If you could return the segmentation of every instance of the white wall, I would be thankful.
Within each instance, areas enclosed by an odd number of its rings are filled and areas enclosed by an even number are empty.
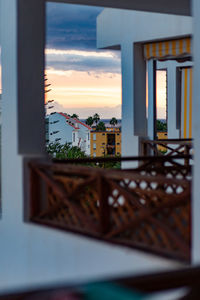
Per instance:
[[[89,156],[90,154],[90,131],[86,129],[86,128],[82,126],[82,128],[80,129],[73,130],[72,135],[72,145],[80,147],[83,152],[85,152],[85,154]],[[75,141],[73,141],[73,135],[75,135]]]
[[[89,129],[87,132],[86,130],[86,145],[85,143],[86,150],[85,150],[87,155],[90,156],[91,152],[90,150],[91,136]]]
[[[61,144],[65,144],[67,142],[72,143],[72,132],[74,129],[74,127],[73,127],[66,122],[66,118],[58,113],[54,113],[49,115],[49,142],[55,142],[58,138],[61,140],[57,141]],[[54,134],[53,132],[55,132],[57,131],[59,132]],[[57,123],[54,123],[55,122]]]
[[[188,35],[192,33],[192,18],[174,15],[161,14],[157,13],[140,12],[124,10],[114,9],[104,9],[102,13],[97,17],[97,48],[103,48],[123,44],[123,42],[128,42],[133,43],[153,40],[158,39],[168,38],[185,35]]]
[[[127,249],[119,246],[113,246],[76,235],[68,233],[64,233],[58,230],[48,229],[41,226],[28,224],[24,224],[22,220],[18,219],[9,224],[6,220],[2,220],[0,229],[1,239],[1,253],[0,262],[1,266],[0,273],[0,294],[7,289],[26,288],[34,286],[40,286],[51,283],[55,284],[65,282],[65,283],[99,279],[103,277],[116,276],[121,276],[124,274],[141,274],[141,273],[179,267],[179,264],[166,259],[162,259],[158,257],[134,250]]]

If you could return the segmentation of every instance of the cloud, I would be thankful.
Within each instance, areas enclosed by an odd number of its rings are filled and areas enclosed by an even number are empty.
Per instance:
[[[46,52],[46,69],[52,69],[62,71],[68,71],[73,70],[78,71],[95,72],[116,73],[120,73],[121,71],[120,53],[117,51],[96,51],[70,50],[46,49],[45,54]]]
[[[157,118],[160,119],[165,119],[166,117],[166,107],[159,106],[157,109]]]
[[[73,107],[67,108],[67,107],[55,101],[53,104],[54,108],[47,111],[48,114],[55,111],[58,112],[65,112],[69,114],[71,114],[75,113],[79,115],[79,117],[84,119],[97,113],[103,118],[105,119],[114,117],[119,118],[121,118],[121,105],[112,106],[96,107],[79,107],[81,108]]]
[[[103,8],[56,3],[47,3],[46,44],[45,56],[46,58],[46,70],[49,79],[52,84],[52,90],[50,94],[47,98],[56,100],[53,104],[55,108],[48,110],[48,113],[55,111],[62,111],[70,114],[77,113],[81,118],[85,118],[97,112],[105,118],[117,117],[121,118],[121,105],[115,106],[121,102],[121,51],[101,50],[96,49],[96,18]]]
[[[96,49],[96,18],[98,14],[102,11],[102,8],[85,6],[69,4],[53,3],[48,3],[48,1],[46,5],[47,13],[47,20],[46,25],[47,31],[46,45],[48,48],[69,49]]]
[[[61,71],[82,71],[90,72],[91,74],[99,72],[119,73],[121,72],[120,65],[120,51],[102,51],[96,49],[96,17],[104,8],[58,3],[47,3],[46,6],[47,11],[46,36],[46,68]]]

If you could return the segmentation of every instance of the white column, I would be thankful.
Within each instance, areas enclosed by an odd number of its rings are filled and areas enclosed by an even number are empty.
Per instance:
[[[134,99],[133,92],[134,94],[133,85],[133,73],[134,69],[133,62],[133,47],[132,43],[122,44],[121,51],[122,76],[122,156],[138,156],[138,137],[133,134],[134,129],[133,126],[134,121],[133,118],[133,103]]]
[[[1,35],[2,57],[2,92],[3,90],[2,99],[2,184],[2,220],[7,222],[14,223],[23,216],[22,215],[22,159],[17,155],[18,139],[18,93],[17,82],[18,84],[17,75],[17,0],[1,0],[1,5],[0,9],[1,17]]]
[[[148,109],[147,128],[147,134],[149,139],[154,140],[155,136],[154,137],[155,129],[155,125],[156,109],[154,101],[155,101],[155,77],[154,66],[154,62],[153,60],[149,60],[147,64],[148,76]]]
[[[200,263],[200,202],[200,143],[200,116],[199,118],[200,111],[200,80],[200,0],[193,0],[194,24],[193,50],[194,64],[194,69],[193,92],[193,126],[194,148],[194,162],[193,181],[192,204],[192,259],[194,263]]]
[[[179,131],[176,127],[176,102],[176,90],[177,86],[176,85],[176,70],[177,64],[173,62],[169,62],[167,68],[167,91],[168,111],[168,138],[179,138]]]
[[[43,78],[44,59],[42,38],[44,34],[44,1],[26,0],[1,0],[1,34],[2,56],[2,86],[3,90],[2,101],[2,216],[3,220],[9,219],[11,223],[22,221],[24,212],[24,193],[25,189],[28,185],[28,178],[24,176],[23,163],[23,157],[19,154],[30,155],[44,155],[45,134],[44,117]]]
[[[45,121],[44,117],[45,113],[44,104],[44,55],[45,33],[45,0],[18,0],[18,79],[19,97],[18,102],[19,112],[18,127],[19,131],[18,140],[18,145],[19,153],[24,154],[40,154],[44,152],[45,147]]]

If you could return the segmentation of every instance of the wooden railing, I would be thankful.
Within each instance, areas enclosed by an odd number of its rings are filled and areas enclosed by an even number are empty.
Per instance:
[[[190,189],[191,167],[178,164],[176,158],[174,162],[170,159],[159,159],[152,161],[148,161],[135,170],[109,170],[59,163],[42,164],[34,162],[30,163],[31,189],[31,204],[30,217],[32,221],[75,232],[112,242],[152,252],[174,258],[190,260],[190,198],[191,194]]]
[[[157,140],[143,140],[141,141],[142,149],[142,154],[145,156],[152,154],[156,156],[160,156],[164,155],[168,156],[179,155],[192,155],[193,149],[193,144],[192,139],[161,139]],[[189,164],[189,161],[185,160],[185,164]],[[161,147],[162,151],[160,149]]]

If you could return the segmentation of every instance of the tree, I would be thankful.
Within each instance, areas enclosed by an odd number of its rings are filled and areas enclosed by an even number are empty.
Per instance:
[[[92,126],[94,122],[93,118],[94,117],[90,116],[86,119],[86,122],[85,123],[90,126]]]
[[[110,120],[110,124],[114,126],[118,123],[117,119],[114,117]]]
[[[99,114],[95,113],[93,116],[93,120],[96,124],[97,126],[98,121],[99,123],[100,118]]]
[[[156,123],[156,127],[157,131],[167,132],[167,123],[165,122],[163,122],[159,120],[157,120]]]
[[[101,123],[100,121],[96,127],[96,131],[106,131],[106,128],[104,122],[101,121]]]
[[[47,153],[52,157],[58,159],[78,158],[83,158],[87,157],[86,155],[79,147],[75,146],[71,146],[71,143],[66,143],[63,145],[58,142],[51,142],[47,147]]]
[[[79,119],[79,116],[77,114],[73,114],[72,113],[71,118],[74,118]]]

